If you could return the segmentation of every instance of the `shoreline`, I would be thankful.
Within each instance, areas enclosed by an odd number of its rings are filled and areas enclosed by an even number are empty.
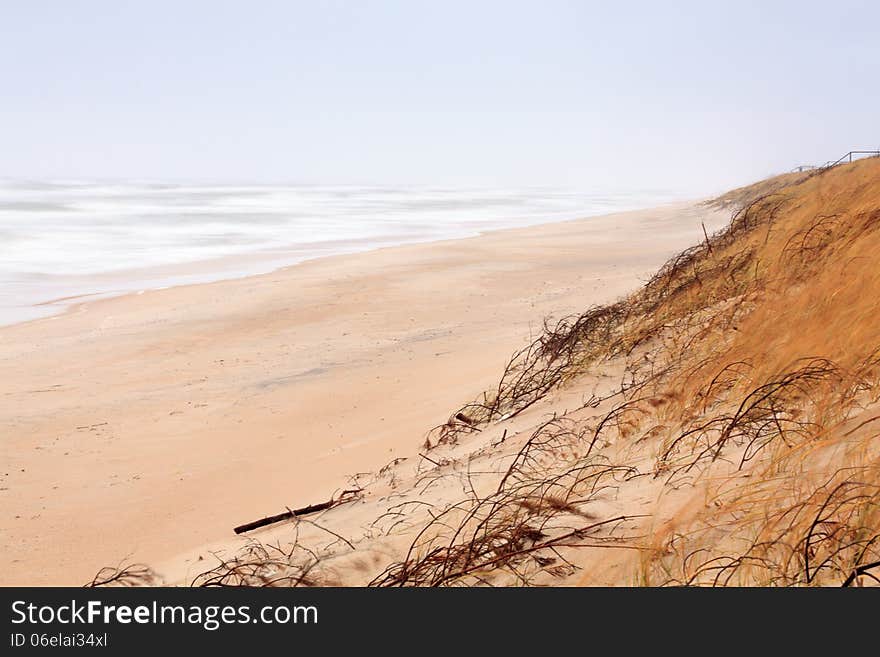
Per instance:
[[[495,383],[505,361],[549,315],[560,316],[628,294],[673,254],[702,239],[701,220],[711,232],[727,222],[728,214],[697,203],[675,203],[651,209],[490,231],[479,235],[316,258],[259,275],[87,300],[59,315],[0,327],[0,379],[11,382],[0,398],[0,449],[8,469],[0,474],[2,548],[10,563],[0,584],[82,584],[103,567],[123,560],[158,563],[200,546],[228,539],[235,524],[298,504],[322,501],[356,472],[374,471],[395,458],[411,458],[428,428],[444,421],[451,410]]]
[[[59,276],[59,286],[69,285],[81,287],[84,291],[41,300],[21,307],[24,315],[37,313],[34,316],[8,321],[0,316],[0,329],[25,323],[52,319],[74,310],[81,304],[158,290],[236,280],[267,275],[306,263],[326,258],[341,257],[400,247],[431,244],[470,239],[501,232],[588,220],[594,218],[658,208],[670,208],[703,203],[704,199],[673,201],[648,208],[637,208],[611,213],[589,214],[566,219],[556,219],[499,228],[479,229],[471,233],[440,238],[416,239],[400,241],[394,238],[361,244],[363,240],[341,240],[332,252],[323,253],[313,245],[308,245],[315,253],[295,255],[298,251],[307,251],[306,246],[294,244],[279,249],[245,252],[207,259],[155,266],[106,271],[88,275]],[[110,284],[115,281],[119,289],[100,290],[101,283]],[[96,297],[82,302],[76,301],[86,297]],[[89,280],[95,287],[86,290]]]

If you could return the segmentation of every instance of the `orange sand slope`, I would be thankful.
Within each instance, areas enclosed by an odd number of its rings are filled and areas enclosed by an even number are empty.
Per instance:
[[[347,485],[358,492],[334,508],[256,531],[244,547],[230,543],[209,563],[194,554],[160,566],[159,573],[181,583],[265,585],[363,584],[382,585],[640,584],[757,585],[871,585],[880,577],[880,281],[880,160],[874,159],[810,174],[762,193],[740,190],[747,205],[734,216],[728,228],[671,260],[642,289],[621,300],[552,324],[510,362],[499,383],[450,415],[449,421],[428,433],[420,453],[354,479]],[[103,573],[119,582],[143,582],[162,575],[137,568]]]
[[[448,409],[492,384],[511,352],[540,331],[544,316],[572,313],[591,303],[607,302],[634,288],[670,255],[702,236],[701,221],[720,227],[727,215],[699,206],[680,206],[494,233],[479,237],[313,261],[264,276],[157,291],[84,304],[58,317],[0,329],[0,501],[0,543],[6,564],[0,584],[83,584],[102,567],[129,561],[163,562],[186,550],[213,560],[201,547],[225,542],[239,523],[325,499],[354,473],[377,470],[399,456],[412,462],[425,429],[445,420]]]

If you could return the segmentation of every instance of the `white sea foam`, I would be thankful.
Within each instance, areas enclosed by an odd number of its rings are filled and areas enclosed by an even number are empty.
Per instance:
[[[371,249],[389,245],[468,236],[492,229],[528,225],[649,206],[677,199],[677,195],[660,191],[601,193],[542,188],[510,189],[474,189],[443,187],[346,186],[187,185],[142,183],[116,184],[69,182],[0,182],[0,325],[55,313],[59,304],[38,305],[63,297],[110,294],[247,275],[320,256]]]

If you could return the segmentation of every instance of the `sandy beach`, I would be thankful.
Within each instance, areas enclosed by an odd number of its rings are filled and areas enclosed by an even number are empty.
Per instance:
[[[560,317],[615,298],[634,289],[671,255],[703,239],[701,220],[710,231],[723,226],[730,214],[694,203],[489,233],[473,238],[383,249],[361,254],[321,258],[261,276],[152,291],[79,304],[61,315],[0,328],[0,500],[0,542],[6,562],[0,584],[78,585],[90,580],[99,568],[125,560],[155,563],[231,536],[234,525],[294,506],[325,500],[355,473],[374,471],[395,458],[414,454],[427,430],[446,420],[449,411],[493,384],[508,357],[539,331],[546,316]]]

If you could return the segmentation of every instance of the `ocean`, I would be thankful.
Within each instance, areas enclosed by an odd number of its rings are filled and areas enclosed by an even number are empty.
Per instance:
[[[156,183],[40,182],[0,182],[0,324],[9,324],[55,314],[71,302],[137,291],[262,273],[309,259],[400,244],[464,237],[495,229],[524,226],[654,206],[683,198],[670,191],[601,192],[551,188],[467,188],[432,186],[270,185],[197,185]]]

